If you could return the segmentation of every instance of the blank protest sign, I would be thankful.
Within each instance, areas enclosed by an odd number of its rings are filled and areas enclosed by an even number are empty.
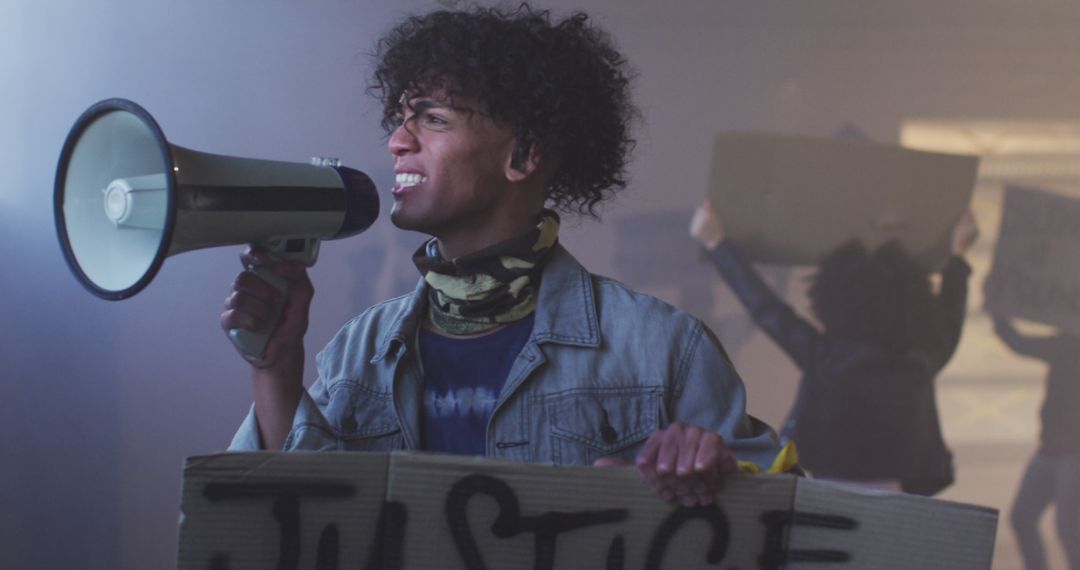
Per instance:
[[[723,133],[716,135],[708,195],[725,227],[726,236],[751,261],[791,265],[812,265],[832,249],[850,239],[859,239],[870,248],[896,238],[927,268],[938,271],[947,261],[952,227],[969,206],[979,162],[976,157],[908,150],[897,146],[857,141],[747,133]]]

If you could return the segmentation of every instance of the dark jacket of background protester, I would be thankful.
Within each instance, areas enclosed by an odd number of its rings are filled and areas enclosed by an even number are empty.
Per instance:
[[[818,477],[853,480],[900,480],[904,492],[933,495],[953,482],[952,457],[941,436],[933,380],[951,357],[959,341],[965,313],[969,267],[960,257],[952,257],[943,271],[939,296],[942,318],[940,350],[896,353],[866,342],[824,334],[777,297],[746,260],[728,244],[723,241],[709,253],[712,261],[758,325],[791,357],[803,373],[795,404],[784,427],[784,435],[795,440],[802,465]]]

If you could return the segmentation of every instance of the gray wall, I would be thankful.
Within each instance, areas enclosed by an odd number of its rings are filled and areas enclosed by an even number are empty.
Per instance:
[[[217,326],[221,304],[237,268],[237,248],[211,249],[172,258],[145,292],[119,304],[100,300],[84,291],[65,267],[53,229],[51,195],[57,155],[71,122],[92,102],[117,95],[137,100],[155,116],[172,142],[210,152],[301,162],[314,155],[336,155],[389,188],[391,163],[363,82],[374,40],[395,18],[436,4],[412,1],[8,0],[0,4],[0,173],[0,321],[0,568],[166,568],[174,565],[181,459],[222,449],[249,404],[248,374]],[[789,363],[747,325],[738,308],[694,257],[682,221],[704,194],[712,133],[719,129],[749,129],[827,135],[853,124],[877,140],[895,141],[900,123],[906,118],[1080,118],[1080,7],[1068,2],[944,1],[867,2],[599,1],[576,3],[560,0],[553,7],[584,7],[612,32],[639,72],[637,94],[645,116],[630,189],[605,214],[604,223],[568,221],[563,239],[585,264],[686,305],[710,319],[735,348],[735,358],[750,388],[752,411],[776,424],[785,413],[796,377]],[[419,237],[394,231],[385,219],[363,237],[325,244],[313,277],[318,289],[308,341],[312,355],[348,317],[373,301],[408,287],[415,277],[406,259]],[[652,267],[625,252],[627,228],[644,229],[671,248],[673,259]]]

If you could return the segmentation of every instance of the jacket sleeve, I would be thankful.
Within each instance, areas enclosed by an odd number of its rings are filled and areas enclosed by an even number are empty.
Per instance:
[[[683,356],[671,405],[671,421],[679,421],[711,430],[721,435],[739,460],[752,462],[764,470],[769,468],[780,451],[778,439],[772,428],[746,413],[746,392],[743,383],[714,334],[701,321],[696,321],[696,327],[690,338]]]
[[[328,403],[328,392],[321,378],[318,378],[308,391],[303,391],[294,417],[292,428],[285,441],[282,450],[286,451],[301,450],[323,451],[339,449],[338,443],[333,430],[320,410]],[[253,404],[229,446],[228,451],[254,451],[263,449],[254,406]]]
[[[816,327],[798,316],[791,307],[778,298],[747,261],[728,243],[723,241],[708,253],[710,258],[724,279],[754,320],[795,362],[803,370],[810,369],[823,339]]]
[[[949,261],[942,273],[939,297],[940,306],[943,312],[943,349],[936,359],[936,366],[939,370],[944,367],[954,354],[959,342],[966,316],[968,280],[971,270],[969,266],[961,257],[953,256]]]

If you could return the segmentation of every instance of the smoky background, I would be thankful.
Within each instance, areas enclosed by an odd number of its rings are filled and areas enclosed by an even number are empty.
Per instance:
[[[9,0],[0,4],[0,248],[0,568],[166,568],[174,566],[182,458],[224,449],[251,402],[247,369],[217,325],[222,302],[239,267],[238,248],[217,248],[171,257],[148,289],[121,303],[90,296],[68,272],[58,245],[52,219],[52,186],[59,149],[73,121],[91,103],[109,97],[130,97],[153,114],[171,142],[205,152],[303,162],[314,156],[338,156],[344,164],[367,172],[384,191],[392,185],[391,162],[374,103],[364,92],[375,39],[402,16],[441,6],[435,2],[358,0],[260,1]],[[750,412],[779,426],[793,398],[799,372],[752,324],[711,267],[704,264],[686,230],[692,208],[704,198],[715,131],[744,130],[825,136],[844,135],[896,143],[909,122],[963,120],[1080,122],[1080,5],[1063,1],[948,0],[883,3],[831,0],[809,3],[716,1],[558,0],[537,5],[559,13],[582,8],[611,33],[637,72],[636,94],[643,116],[628,190],[603,210],[603,223],[565,217],[562,241],[588,267],[682,306],[708,321],[726,344],[750,392]],[[983,236],[973,252],[969,319],[958,353],[939,380],[939,402],[946,439],[956,453],[959,481],[940,497],[1002,508],[995,569],[1020,567],[1006,516],[1022,467],[1036,445],[1043,367],[1013,356],[994,337],[981,306],[980,282],[989,267],[1000,211],[1001,179],[979,182],[974,201]],[[423,237],[393,229],[385,214],[369,232],[347,240],[326,242],[312,276],[317,289],[307,341],[312,357],[345,321],[372,303],[409,290],[418,278],[408,258]],[[805,269],[765,268],[768,279],[794,306],[805,309]],[[1079,181],[1065,177],[1054,182],[1070,193]]]

